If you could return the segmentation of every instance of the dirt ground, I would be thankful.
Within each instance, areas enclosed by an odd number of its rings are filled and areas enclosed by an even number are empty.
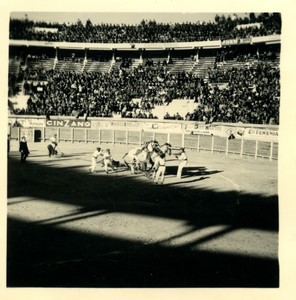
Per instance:
[[[8,165],[7,281],[8,287],[279,287],[278,238],[278,184],[277,161],[204,152],[188,151],[189,162],[185,169],[181,180],[176,178],[178,162],[173,155],[168,157],[164,186],[158,186],[141,174],[131,174],[124,166],[107,175],[99,163],[95,174],[89,173],[92,153],[98,144],[70,143],[61,143],[60,148],[66,155],[61,158],[48,158],[46,143],[29,143],[31,153],[26,163],[20,163],[17,142],[12,142]],[[122,161],[122,157],[132,146],[101,144],[103,149],[110,148],[115,160]]]

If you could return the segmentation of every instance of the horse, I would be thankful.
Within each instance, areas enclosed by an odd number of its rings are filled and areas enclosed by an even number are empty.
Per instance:
[[[158,146],[159,148],[159,144],[158,141],[154,140],[150,140],[150,141],[144,143],[143,146],[145,148],[147,148],[148,152],[152,153]]]
[[[151,177],[151,172],[154,165],[154,164],[156,157],[160,156],[160,154],[164,154],[166,157],[167,153],[169,155],[171,155],[172,151],[172,147],[170,143],[166,143],[161,146],[158,146],[158,147],[154,149],[154,151],[150,157],[151,163],[151,167],[145,172],[145,176],[149,178]],[[155,169],[154,171],[156,171]]]
[[[153,140],[144,143],[141,147],[137,147],[130,150],[123,157],[124,162],[127,167],[130,168],[132,173],[134,174],[136,169],[139,170],[145,170],[147,166],[147,163],[151,162],[152,165],[153,163],[151,160],[151,156],[154,151],[158,146],[159,145],[157,141]]]
[[[153,164],[155,159],[161,152],[166,155],[171,155],[172,149],[172,145],[170,143],[166,143],[162,145],[155,148],[151,156],[151,160],[153,161]]]
[[[148,157],[148,152],[146,148],[138,147],[137,147],[128,151],[123,157],[124,164],[129,168],[131,169],[131,173],[134,174],[136,169],[138,171],[147,159]]]

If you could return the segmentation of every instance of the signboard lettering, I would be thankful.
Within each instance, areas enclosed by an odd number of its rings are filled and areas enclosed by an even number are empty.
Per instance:
[[[90,121],[78,120],[47,120],[46,122],[46,126],[49,127],[63,127],[80,128],[89,128],[91,127],[91,123]]]

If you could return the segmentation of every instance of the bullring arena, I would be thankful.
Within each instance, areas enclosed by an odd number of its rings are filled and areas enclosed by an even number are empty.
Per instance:
[[[150,14],[109,14],[97,13],[91,14],[92,18],[70,24],[66,19],[75,15],[48,12],[43,16],[60,18],[60,22],[48,22],[42,19],[29,20],[31,16],[42,18],[42,14],[12,12],[9,22],[8,129],[7,250],[6,286],[10,288],[50,287],[101,288],[185,288],[209,287],[278,288],[280,282],[279,249],[278,169],[280,102],[281,13],[246,13],[229,16],[217,15],[202,23],[199,18],[208,14],[178,14],[185,22],[166,23],[146,19]],[[167,152],[165,159],[157,147],[151,150],[159,155],[159,165],[166,168],[163,184],[155,184],[142,169],[133,173],[125,164],[123,158],[132,148],[141,147],[150,141],[156,141],[161,145],[171,145],[172,153]],[[104,155],[110,150],[113,159],[120,164],[107,174],[99,158],[94,173],[89,170],[98,146]],[[181,178],[177,178],[178,158],[184,148],[188,159]],[[111,16],[118,22],[123,15],[133,18],[146,17],[135,24],[111,24]],[[48,146],[54,139],[58,143],[57,155],[49,155]],[[25,162],[25,138],[30,152]],[[169,14],[160,13],[157,17],[174,17]],[[20,144],[22,149],[22,162],[19,150]]]
[[[8,281],[10,286],[117,287],[247,287],[263,286],[269,287],[278,285],[278,208],[277,185],[277,160],[229,153],[219,151],[213,152],[187,148],[189,163],[184,169],[182,179],[176,179],[178,161],[173,154],[178,152],[179,146],[175,147],[171,156],[167,156],[167,167],[163,186],[156,185],[142,173],[133,174],[123,165],[107,175],[99,162],[94,174],[89,171],[92,154],[98,145],[104,150],[110,147],[113,159],[123,162],[122,156],[136,145],[122,143],[63,141],[59,143],[60,150],[64,153],[64,157],[48,157],[47,145],[50,141],[28,142],[30,153],[26,163],[20,163],[17,140],[12,140],[9,161],[8,194]],[[185,145],[194,145],[197,139],[196,135],[186,135]],[[63,129],[49,128],[49,133],[56,132],[62,133]],[[26,276],[20,276],[25,268],[28,272]],[[14,128],[15,133],[26,129]],[[229,140],[235,143],[239,140]]]

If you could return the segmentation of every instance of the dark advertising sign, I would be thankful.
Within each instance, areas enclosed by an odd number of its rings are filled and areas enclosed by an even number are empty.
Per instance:
[[[46,126],[49,127],[59,127],[76,128],[91,128],[91,123],[90,121],[78,120],[47,120],[46,122]]]

